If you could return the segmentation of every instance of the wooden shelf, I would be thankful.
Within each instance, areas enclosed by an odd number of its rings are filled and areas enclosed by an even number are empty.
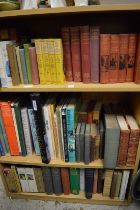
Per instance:
[[[50,15],[58,15],[75,14],[83,13],[104,12],[112,12],[117,11],[115,12],[124,11],[139,11],[140,9],[140,5],[139,3],[135,4],[132,3],[132,4],[108,5],[100,5],[75,7],[74,6],[68,7],[54,8],[36,9],[26,10],[22,10],[4,11],[0,12],[0,18],[7,18],[27,16],[33,16]]]
[[[103,168],[103,160],[99,159],[87,165],[82,162],[78,163],[65,162],[61,160],[57,159],[52,161],[48,164],[42,163],[41,157],[34,154],[33,155],[29,155],[24,157],[22,156],[1,156],[0,159],[0,163],[5,164],[16,164],[25,165],[42,166],[59,167],[65,167],[82,168]],[[118,167],[115,169],[134,169],[134,166],[125,166],[123,167]]]
[[[95,194],[92,199],[86,199],[84,193],[82,192],[78,195],[72,195],[74,194],[66,195],[57,196],[55,195],[48,195],[44,193],[11,193],[8,195],[12,198],[27,199],[42,200],[57,201],[79,203],[96,204],[114,205],[128,205],[129,203],[126,199],[125,201],[121,201],[118,199],[112,199],[109,197],[103,197],[102,194]]]
[[[132,82],[130,83],[125,83],[107,84],[99,84],[101,83],[95,84],[88,84],[72,82],[67,82],[63,84],[59,84],[41,85],[22,85],[14,86],[7,88],[0,88],[0,92],[140,92],[140,85]]]

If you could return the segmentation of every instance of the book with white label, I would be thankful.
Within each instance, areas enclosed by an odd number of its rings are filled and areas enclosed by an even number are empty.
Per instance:
[[[27,180],[25,168],[23,167],[16,167],[17,169],[18,174],[22,189],[23,192],[30,192],[29,185]]]
[[[25,168],[26,175],[29,187],[30,192],[38,192],[37,186],[35,178],[35,176],[33,168]]]

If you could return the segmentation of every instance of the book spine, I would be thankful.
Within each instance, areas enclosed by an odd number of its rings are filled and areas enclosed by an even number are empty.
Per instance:
[[[45,191],[44,185],[42,172],[41,168],[33,168],[36,182],[38,192],[42,193],[46,192]]]
[[[103,190],[103,196],[110,196],[110,192],[112,180],[113,174],[113,170],[106,170],[105,173],[104,187]]]
[[[85,191],[85,169],[80,169],[80,191],[83,192]]]
[[[33,168],[25,168],[25,171],[26,175],[29,188],[29,191],[32,192],[38,192],[36,182]]]
[[[76,82],[80,82],[82,81],[81,70],[81,57],[80,42],[80,36],[79,27],[72,27],[70,28],[71,42],[71,46],[72,60],[73,76],[74,81]]]
[[[122,172],[118,172],[118,175],[116,185],[115,193],[115,197],[119,197],[120,188],[122,179]]]
[[[7,154],[7,152],[6,152],[6,148],[4,143],[4,139],[3,139],[2,131],[0,127],[0,143],[1,143],[1,146],[3,150],[3,153],[4,155],[9,155],[9,154]],[[0,153],[1,153],[1,152]],[[1,154],[2,155],[2,154]]]
[[[52,175],[53,185],[54,189],[54,193],[57,195],[61,195],[62,193],[62,185],[61,180],[60,169],[55,167],[56,168],[52,167],[51,169]]]
[[[23,76],[21,63],[20,58],[19,50],[19,46],[18,46],[14,48],[16,49],[15,50],[17,62],[19,72],[20,80],[22,84],[24,83]]]
[[[68,81],[73,81],[73,76],[72,61],[71,49],[70,42],[70,31],[68,27],[62,28],[62,32],[61,30],[62,36],[63,47],[64,55],[64,65],[66,77],[67,82]]]
[[[7,87],[6,78],[5,79],[6,75],[5,77],[5,71],[4,66],[2,53],[1,44],[0,45],[0,86],[3,87]],[[12,84],[12,78],[11,80],[11,86]]]
[[[119,71],[118,82],[125,82],[126,80],[127,62],[128,63],[127,61],[128,57],[128,34],[120,34],[120,49],[119,64]]]
[[[103,159],[104,157],[104,151],[105,137],[105,132],[104,127],[102,122],[100,122],[100,127],[99,131],[100,135],[100,145],[99,152],[100,154],[99,155],[100,159]]]
[[[95,169],[94,172],[94,177],[93,190],[93,194],[96,194],[97,193],[98,181],[98,169]]]
[[[98,133],[95,138],[95,160],[99,159],[99,155],[100,143],[100,135]]]
[[[51,68],[49,60],[49,53],[48,44],[49,40],[47,39],[43,39],[42,42],[42,51],[43,55],[44,67],[44,76],[46,80],[46,84],[50,84],[52,80],[51,75]]]
[[[61,175],[62,183],[63,191],[64,195],[69,195],[70,193],[70,184],[69,173],[69,169],[67,168],[61,168]]]
[[[26,65],[25,54],[24,49],[19,49],[20,59],[22,69],[22,73],[24,82],[24,84],[28,84],[29,83],[27,73]]]
[[[80,184],[79,169],[74,168],[70,168],[70,185],[71,193],[76,195],[79,194]]]
[[[84,133],[80,133],[80,138],[79,136],[80,140],[80,161],[83,162],[84,162],[84,155],[85,147],[84,149],[85,145],[85,137]],[[86,124],[84,123],[83,125],[83,122],[81,128],[84,126],[84,128]]]
[[[125,200],[126,191],[129,178],[130,171],[124,170],[123,173],[121,185],[119,199],[121,200]]]
[[[18,174],[18,175],[20,182],[22,190],[22,192],[30,192],[29,185],[27,180],[26,171],[25,173],[25,168],[21,167],[16,167]]]
[[[98,178],[97,189],[97,193],[102,193],[103,192],[104,180],[104,170],[100,169],[99,168],[98,174]]]
[[[110,35],[110,61],[109,76],[109,83],[117,83],[118,81],[119,64],[119,35],[115,34],[111,34],[113,35]]]
[[[94,170],[92,169],[85,169],[85,194],[87,199],[88,199],[92,198],[93,190],[94,175]]]
[[[80,162],[80,135],[81,134],[77,133],[75,135],[75,140],[76,154],[76,162]]]
[[[45,192],[50,195],[53,194],[54,190],[53,189],[53,185],[52,178],[51,169],[48,167],[42,167],[43,181],[44,179],[45,188]]]
[[[80,27],[81,43],[81,56],[82,70],[82,74],[83,82],[86,83],[90,83],[91,79],[90,58],[90,41],[89,30],[89,26],[82,26]]]
[[[128,43],[128,54],[127,67],[126,78],[126,82],[133,82],[134,74],[135,61],[136,53],[137,36],[137,34],[129,34]]]
[[[1,138],[0,141],[0,152],[1,156],[4,156],[5,154],[1,141]]]
[[[31,68],[29,56],[29,44],[24,44],[23,47],[24,45],[25,58],[26,62],[27,76],[29,84],[32,84],[32,79]]]
[[[54,125],[56,132],[56,141],[57,149],[56,147],[57,153],[56,157],[59,159],[61,159],[60,149],[60,145],[59,132],[57,121],[57,115],[55,110],[54,117]]]
[[[137,45],[136,56],[135,69],[134,82],[138,84],[140,84],[140,55],[139,57],[140,53],[140,33],[138,36]]]
[[[88,134],[85,133],[85,150],[84,154],[85,152],[84,159],[85,164],[89,164],[90,162],[91,157],[89,156],[91,156],[90,152],[91,144],[91,138],[90,133]],[[89,125],[88,123],[86,126]]]
[[[100,37],[100,83],[108,83],[109,81],[109,75],[110,59],[110,34],[101,34]]]
[[[90,54],[91,70],[91,82],[94,83],[99,83],[99,56],[100,58],[99,54],[100,38],[100,31],[99,27],[90,26]]]
[[[65,162],[69,162],[69,158],[68,145],[67,131],[67,127],[66,114],[66,107],[63,107],[62,110],[62,120],[63,134],[64,148],[65,158]]]
[[[115,195],[116,184],[117,182],[117,175],[118,177],[117,172],[114,172],[113,174],[111,186],[110,193],[110,198],[114,199]]]

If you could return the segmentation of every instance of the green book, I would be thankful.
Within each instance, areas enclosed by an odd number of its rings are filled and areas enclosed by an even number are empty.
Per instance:
[[[77,194],[75,195],[79,194],[80,184],[79,185],[80,181],[80,178],[79,169],[74,168],[70,168],[70,187],[72,195],[73,194]]]
[[[22,45],[24,46],[25,57],[26,63],[27,75],[29,83],[30,84],[32,84],[32,77],[31,70],[30,61],[29,54],[29,50],[28,50],[30,46],[30,44],[26,44]]]

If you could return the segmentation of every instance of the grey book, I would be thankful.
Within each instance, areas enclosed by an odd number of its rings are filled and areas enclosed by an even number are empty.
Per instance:
[[[35,167],[34,169],[33,167],[36,182],[37,186],[38,192],[42,193],[45,192],[44,184],[43,179],[42,171],[40,167]]]
[[[105,137],[105,131],[102,119],[99,124],[99,128],[100,138],[100,142],[99,155],[100,159],[103,159],[104,157],[104,151]]]
[[[42,171],[43,179],[45,187],[45,192],[50,195],[53,194],[54,190],[53,192],[53,185],[52,178],[51,169],[48,167],[42,167]]]
[[[24,49],[20,48],[22,49],[19,49],[20,58],[22,70],[24,84],[29,84],[27,73],[26,64],[25,54]]]
[[[118,151],[119,146],[120,130],[117,120],[115,116],[116,115],[110,114],[105,114],[105,141],[104,158],[104,166],[105,168],[114,169],[116,167]]]
[[[76,145],[76,161],[79,162],[80,162],[80,133],[81,123],[78,123],[76,130],[75,137],[76,143],[75,141]]]
[[[54,191],[54,193],[57,195],[61,195],[62,193],[62,185],[60,172],[60,168],[54,167],[56,168],[51,168],[52,176]]]
[[[90,162],[90,155],[91,151],[90,153],[91,143],[91,132],[90,134],[91,130],[91,125],[90,124],[86,124],[85,135],[85,151],[84,160],[85,164],[89,164]]]
[[[85,139],[84,133],[85,135],[85,129],[86,125],[87,124],[83,123],[81,125],[80,135],[79,133],[80,143],[80,162],[84,162],[84,149],[85,151],[84,145],[84,140],[85,142],[84,138]]]

